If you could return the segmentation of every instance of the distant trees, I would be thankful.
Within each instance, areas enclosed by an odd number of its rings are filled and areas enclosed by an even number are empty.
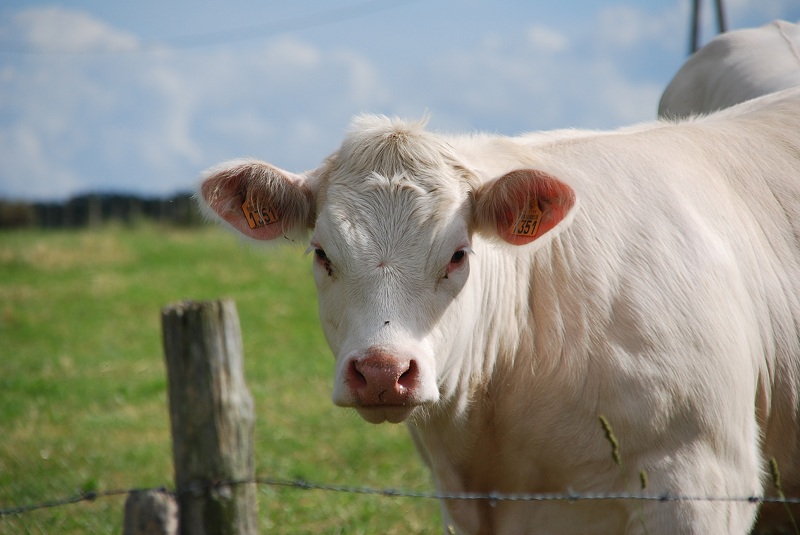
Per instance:
[[[183,193],[167,198],[153,198],[116,194],[90,194],[78,196],[63,202],[20,202],[0,200],[0,229],[35,227],[42,228],[72,228],[96,226],[109,221],[114,221],[131,224],[143,219],[180,225],[199,225],[203,220],[189,194]]]

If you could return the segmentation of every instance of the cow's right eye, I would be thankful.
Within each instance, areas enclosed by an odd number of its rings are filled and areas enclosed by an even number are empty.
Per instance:
[[[314,249],[314,253],[316,260],[326,271],[329,276],[333,276],[333,271],[331,263],[325,251],[321,248],[318,247]]]

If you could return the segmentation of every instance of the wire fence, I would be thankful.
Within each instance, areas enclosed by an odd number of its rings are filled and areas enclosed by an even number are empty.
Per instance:
[[[735,496],[648,492],[646,470],[639,471],[641,487],[640,492],[584,492],[572,491],[540,493],[464,492],[426,491],[321,483],[304,480],[254,475],[252,461],[252,437],[247,430],[252,424],[252,419],[243,417],[233,418],[253,409],[249,396],[235,395],[247,391],[243,381],[243,363],[241,343],[230,343],[230,338],[240,339],[238,320],[233,300],[220,300],[202,303],[188,301],[167,307],[162,312],[169,389],[170,417],[173,424],[173,450],[182,453],[175,456],[176,491],[164,487],[134,488],[78,492],[66,497],[25,504],[0,505],[0,518],[18,518],[38,510],[59,508],[106,498],[130,496],[136,493],[159,492],[172,496],[180,503],[184,497],[203,497],[235,494],[224,490],[245,485],[280,487],[295,490],[355,494],[388,498],[451,501],[484,501],[492,505],[504,502],[544,502],[627,501],[669,503],[686,502],[746,503],[755,506],[763,504],[783,504],[795,528],[794,533],[800,535],[789,505],[800,505],[800,497],[787,497],[783,491],[778,463],[774,458],[768,460],[773,487],[763,495]],[[216,440],[220,435],[215,426],[224,420],[227,436],[248,436],[247,445],[234,453],[234,447],[226,448],[224,462]],[[620,440],[616,436],[608,418],[598,414],[599,423],[611,448],[611,458],[621,468]],[[202,419],[214,432],[199,432],[200,425],[182,425],[187,413],[172,411],[173,405],[193,415],[199,406],[214,407]],[[201,392],[210,400],[227,399],[227,403],[209,402],[183,402],[184,391]],[[214,436],[213,448],[200,448],[198,436]],[[247,477],[230,469],[233,464],[248,466]],[[186,361],[213,363],[205,366],[187,366]],[[228,351],[217,351],[222,339],[226,340]],[[196,459],[205,455],[201,473]],[[192,471],[188,470],[185,458],[190,458]],[[241,500],[255,502],[254,494]],[[218,379],[224,369],[226,381]],[[227,471],[222,475],[219,470],[224,465]],[[183,471],[183,483],[177,475]],[[196,385],[213,385],[205,389]],[[185,432],[189,428],[194,434]]]
[[[629,493],[582,493],[578,492],[554,493],[467,493],[424,491],[317,483],[299,479],[285,479],[269,477],[257,477],[243,480],[219,481],[206,484],[197,484],[180,491],[170,490],[164,487],[118,489],[114,490],[83,492],[68,497],[29,504],[0,508],[0,518],[11,516],[18,516],[38,510],[62,507],[85,502],[92,502],[99,499],[126,496],[136,492],[159,491],[178,497],[186,494],[200,496],[219,488],[253,484],[261,486],[280,487],[293,489],[355,494],[395,498],[464,501],[487,501],[491,503],[508,502],[565,502],[594,501],[620,501],[675,502],[736,502],[757,504],[772,503],[792,505],[800,504],[800,497],[754,496],[705,496],[697,495]]]

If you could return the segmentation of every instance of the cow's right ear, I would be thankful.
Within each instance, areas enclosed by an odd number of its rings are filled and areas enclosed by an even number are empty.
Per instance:
[[[550,174],[535,169],[520,169],[506,174],[497,179],[482,185],[474,192],[474,220],[475,230],[491,237],[497,237],[513,245],[523,245],[531,243],[551,231],[573,212],[576,201],[575,192],[570,186]]]
[[[282,236],[301,237],[314,225],[314,193],[307,176],[286,172],[263,162],[252,160],[237,160],[221,164],[205,172],[196,199],[205,213],[215,219],[222,220],[244,235],[257,240],[272,240]]]

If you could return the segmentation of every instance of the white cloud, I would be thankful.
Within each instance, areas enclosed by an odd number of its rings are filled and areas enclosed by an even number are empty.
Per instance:
[[[653,119],[662,85],[645,80],[637,80],[618,67],[616,59],[620,52],[591,46],[594,35],[583,35],[580,42],[571,42],[578,33],[568,35],[561,30],[538,24],[521,35],[506,34],[482,41],[479,49],[451,51],[432,60],[431,70],[439,73],[439,84],[434,88],[438,105],[431,108],[433,125],[451,125],[457,128],[477,127],[511,134],[522,131],[570,127],[605,128]],[[439,115],[442,110],[464,110],[473,123],[459,124],[459,117],[447,116],[442,120]]]
[[[153,126],[155,136],[142,136],[143,144],[148,161],[155,169],[179,157],[188,162],[200,162],[203,152],[191,132],[192,117],[197,111],[196,94],[187,83],[187,78],[171,66],[161,64],[149,69],[146,80],[156,93],[156,100],[162,103],[162,112],[156,118]]]
[[[370,39],[319,38],[318,32],[279,36],[245,44],[181,51],[162,47],[158,50],[133,35],[82,12],[56,8],[30,9],[0,19],[0,41],[25,44],[26,50],[64,51],[69,53],[1,55],[0,60],[0,197],[63,197],[91,189],[120,190],[158,194],[192,187],[199,171],[224,159],[252,155],[293,171],[314,167],[336,147],[353,114],[365,112],[418,116],[430,111],[432,128],[461,130],[484,129],[511,134],[525,130],[570,127],[606,128],[654,118],[660,90],[685,58],[689,0],[648,5],[617,0],[561,26],[537,17],[535,24],[505,20],[475,31],[430,35],[427,42],[372,48]],[[764,6],[787,5],[788,0],[765,0]],[[731,6],[732,19],[738,15],[738,0]]]
[[[0,196],[57,198],[96,189],[162,194],[191,187],[199,171],[217,161],[241,155],[272,158],[287,168],[302,168],[325,157],[335,146],[331,138],[343,129],[351,115],[389,98],[372,63],[353,51],[339,48],[324,49],[297,38],[281,37],[241,53],[224,48],[201,53],[163,50],[130,55],[80,54],[19,55],[0,67],[0,136]],[[86,15],[55,8],[23,11],[12,19],[12,32],[23,42],[51,52],[55,42],[70,52],[119,49],[136,45],[136,39]]]
[[[111,52],[133,51],[138,49],[138,40],[131,34],[114,29],[100,21],[85,13],[53,7],[24,10],[15,17],[18,29],[31,49],[40,51],[77,53],[102,51]]]
[[[54,193],[59,197],[68,191],[75,191],[81,184],[79,179],[67,167],[52,166],[47,163],[48,157],[41,143],[41,136],[31,127],[23,125],[13,129],[0,129],[0,159],[2,163],[0,195],[4,194],[13,199],[44,198],[52,198]]]
[[[616,47],[629,47],[638,45],[643,39],[651,37],[653,33],[659,31],[659,23],[656,19],[649,17],[638,8],[630,5],[615,5],[611,4],[600,10],[595,20],[596,26],[597,42]]]
[[[336,50],[331,53],[330,60],[335,63],[342,72],[347,74],[348,93],[354,105],[373,105],[387,101],[389,97],[389,91],[383,86],[378,73],[372,65],[366,58],[351,50]]]
[[[552,28],[536,24],[529,28],[527,36],[529,42],[533,47],[557,52],[564,50],[569,46],[569,39],[562,33]]]
[[[592,35],[593,45],[608,49],[625,49],[643,48],[649,44],[656,44],[666,50],[684,49],[688,40],[689,0],[680,0],[655,12],[647,10],[639,4],[610,3],[602,6],[594,19]]]
[[[319,67],[321,60],[321,53],[313,45],[290,36],[280,37],[270,43],[265,52],[264,57],[265,64],[280,72],[291,72],[296,71],[307,72]]]

